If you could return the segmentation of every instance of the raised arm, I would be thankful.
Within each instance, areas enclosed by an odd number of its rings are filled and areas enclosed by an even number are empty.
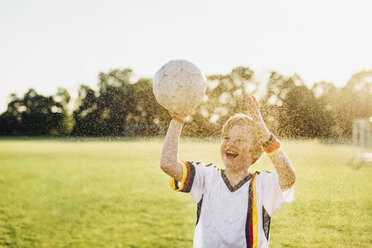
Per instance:
[[[294,169],[289,159],[282,148],[279,152],[270,156],[272,162],[279,176],[279,183],[282,191],[285,191],[291,187],[295,182],[296,178],[296,174]],[[271,139],[271,134],[267,128],[262,118],[258,104],[256,100],[252,95],[248,99],[247,107],[250,114],[252,118],[250,120],[254,127],[258,138],[262,145],[263,144]]]
[[[282,190],[283,191],[284,191],[290,188],[295,182],[296,178],[296,174],[291,162],[283,150],[282,148],[277,154],[272,157],[271,158],[271,162],[272,161],[277,172],[279,176],[279,183]]]
[[[170,176],[174,178],[178,181],[182,181],[182,168],[179,162],[179,145],[180,135],[182,130],[184,117],[178,116],[179,117],[172,118],[163,144],[162,152],[160,162],[160,166],[163,171]]]

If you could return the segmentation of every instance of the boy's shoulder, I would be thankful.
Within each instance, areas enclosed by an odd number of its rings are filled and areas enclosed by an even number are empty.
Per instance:
[[[276,173],[275,169],[274,171],[261,170],[263,171],[256,171],[254,172],[258,174],[256,175],[265,175],[269,174]]]
[[[271,180],[269,179],[275,177],[277,173],[276,170],[272,171],[262,170],[264,171],[258,171],[254,172],[257,173],[257,177],[261,179],[261,181],[266,179]]]
[[[190,165],[190,164],[194,166],[202,166],[207,168],[209,167],[214,168],[219,170],[213,163],[205,164],[203,162],[187,161],[188,164]]]
[[[189,162],[190,167],[194,167],[195,171],[200,173],[206,176],[207,177],[209,177],[213,175],[218,175],[216,174],[220,173],[221,169],[217,168],[213,163],[204,164],[203,162],[193,162],[187,161],[188,164]]]
[[[257,177],[260,183],[261,184],[265,185],[269,185],[276,184],[278,181],[279,183],[279,178],[278,174],[276,170],[270,171],[269,171],[263,170],[265,171],[257,172],[258,173]]]
[[[264,170],[259,173],[268,173],[268,174],[276,172],[276,170],[271,171],[265,170]]]

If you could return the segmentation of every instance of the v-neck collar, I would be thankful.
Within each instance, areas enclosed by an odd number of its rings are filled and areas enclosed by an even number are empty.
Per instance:
[[[232,186],[227,177],[225,174],[225,170],[221,170],[221,175],[223,180],[225,184],[229,190],[230,192],[234,192],[244,185],[244,184],[252,178],[253,174],[249,173],[247,176],[234,186]]]

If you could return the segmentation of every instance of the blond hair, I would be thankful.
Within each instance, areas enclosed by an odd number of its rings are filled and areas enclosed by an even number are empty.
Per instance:
[[[252,163],[253,164],[260,158],[263,153],[263,151],[260,143],[256,137],[256,135],[253,130],[252,125],[249,119],[250,118],[249,116],[245,114],[239,113],[240,114],[236,114],[228,119],[225,123],[222,128],[221,134],[221,138],[222,138],[230,131],[233,126],[239,125],[244,126],[244,125],[248,126],[251,131],[253,140],[253,144],[255,144],[254,149],[252,149],[253,156]]]

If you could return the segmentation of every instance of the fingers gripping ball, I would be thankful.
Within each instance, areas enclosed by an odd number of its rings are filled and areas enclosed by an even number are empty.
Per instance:
[[[158,103],[168,110],[170,113],[189,114],[201,103],[206,91],[206,80],[199,68],[189,61],[179,59],[170,61],[161,67],[156,73],[153,82],[153,91]]]

